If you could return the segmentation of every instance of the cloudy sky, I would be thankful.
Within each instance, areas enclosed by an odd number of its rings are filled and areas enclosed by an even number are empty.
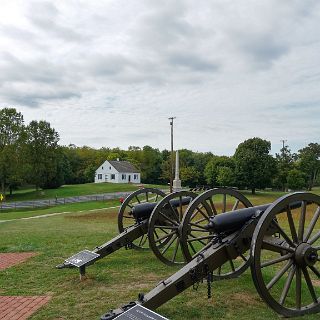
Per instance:
[[[239,143],[251,137],[258,136],[272,141],[272,151],[277,153],[281,146],[280,139],[286,139],[293,152],[311,142],[320,142],[320,1],[304,0],[245,0],[241,1],[213,0],[184,1],[134,0],[79,1],[72,0],[50,1],[1,0],[0,21],[0,107],[14,106],[24,114],[25,121],[45,119],[60,133],[61,144],[119,147],[150,145],[161,149],[170,148],[170,129],[168,117],[175,116],[175,147],[231,155]]]

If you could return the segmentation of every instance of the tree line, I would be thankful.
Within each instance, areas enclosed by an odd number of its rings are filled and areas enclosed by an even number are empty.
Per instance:
[[[126,160],[132,162],[141,172],[142,183],[167,184],[170,177],[170,152],[166,150],[161,151],[150,146],[139,147],[131,146],[126,150],[105,147],[97,149],[86,146],[79,147],[74,145],[64,146],[59,145],[59,134],[47,121],[32,121],[26,125],[22,114],[13,108],[2,108],[0,112],[0,180],[2,193],[11,192],[18,187],[28,184],[32,184],[38,189],[56,188],[64,184],[76,184],[93,182],[96,169],[106,160]],[[183,185],[193,187],[198,185],[219,186],[232,186],[251,189],[253,194],[257,188],[293,189],[295,190],[304,188],[310,190],[319,182],[320,156],[320,145],[316,143],[310,143],[296,153],[292,153],[288,146],[284,146],[275,156],[270,155],[271,143],[256,136],[239,144],[233,156],[217,156],[210,152],[195,152],[185,149],[179,150],[180,166],[180,175]]]

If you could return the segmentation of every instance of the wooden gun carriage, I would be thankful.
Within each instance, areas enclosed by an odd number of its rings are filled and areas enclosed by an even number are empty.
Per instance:
[[[177,248],[176,253],[173,259],[168,259],[166,254],[169,253],[179,240],[179,232],[178,228],[182,220],[186,208],[192,200],[196,197],[195,193],[188,191],[183,191],[168,195],[160,190],[152,188],[145,188],[136,191],[129,195],[123,202],[119,210],[118,217],[118,226],[119,234],[109,241],[93,249],[92,251],[86,250],[81,251],[67,259],[61,264],[57,266],[58,269],[78,267],[81,276],[85,275],[86,267],[118,250],[122,247],[141,250],[149,249],[149,245],[157,257],[163,262],[169,264],[185,263],[182,254],[178,254]]]
[[[209,288],[212,281],[237,277],[250,267],[253,281],[258,293],[268,306],[281,315],[287,317],[299,316],[320,312],[320,260],[319,256],[320,244],[320,197],[310,193],[295,193],[284,196],[272,203],[255,207],[242,195],[235,190],[227,189],[212,189],[194,198],[184,213],[182,221],[178,227],[179,233],[178,239],[186,264],[169,278],[160,282],[156,287],[146,294],[139,294],[138,299],[117,309],[112,310],[101,317],[102,320],[112,320],[137,304],[150,309],[155,309],[193,285],[207,279]],[[227,204],[226,197],[233,197],[234,203],[231,207]],[[173,223],[167,226],[171,231],[178,226]],[[217,195],[220,202],[219,206],[214,199]]]

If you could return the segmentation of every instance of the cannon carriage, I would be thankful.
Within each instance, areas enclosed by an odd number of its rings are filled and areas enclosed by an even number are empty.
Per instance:
[[[70,268],[79,268],[80,275],[84,276],[86,271],[86,267],[107,256],[121,248],[143,250],[149,249],[149,241],[151,248],[157,257],[162,261],[168,264],[178,264],[182,256],[177,254],[176,244],[179,243],[179,227],[185,211],[189,204],[198,194],[188,191],[182,191],[167,195],[162,190],[151,188],[145,188],[136,191],[129,195],[123,202],[118,213],[118,226],[119,234],[109,241],[96,247],[91,251],[87,250],[83,250],[68,258],[61,264],[55,267],[59,269]],[[176,253],[171,261],[165,256],[176,249]],[[174,223],[174,228],[171,227]]]
[[[320,197],[310,193],[295,193],[284,196],[272,203],[253,207],[251,203],[236,193],[234,206],[227,208],[224,192],[213,189],[198,196],[189,205],[179,227],[179,240],[185,259],[188,263],[170,277],[160,282],[156,287],[146,294],[139,294],[138,300],[106,313],[100,319],[105,320],[114,319],[135,305],[141,305],[150,309],[155,309],[193,285],[207,279],[209,288],[213,280],[229,279],[240,275],[250,266],[253,281],[258,293],[268,306],[281,315],[287,317],[301,316],[320,312],[320,260],[319,256],[320,244]],[[219,191],[222,196],[222,213],[218,214],[217,205],[212,199]],[[241,202],[243,208],[239,208]],[[232,192],[228,190],[225,194]]]

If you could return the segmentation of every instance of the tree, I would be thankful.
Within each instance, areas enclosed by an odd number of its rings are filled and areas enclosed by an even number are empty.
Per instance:
[[[60,174],[59,170],[60,166],[60,154],[58,151],[58,146],[59,136],[55,129],[51,128],[50,123],[43,121],[31,121],[26,130],[26,158],[29,169],[29,181],[35,185],[37,190],[41,187],[43,188],[56,187],[62,184],[62,179],[55,178]]]
[[[294,159],[295,155],[291,153],[291,151],[288,146],[284,146],[280,151],[280,154],[276,154],[277,176],[276,174],[275,183],[274,181],[275,186],[280,187],[282,191],[285,191],[287,186],[287,179],[289,171],[293,169],[294,163]]]
[[[0,172],[1,190],[4,195],[8,186],[11,193],[13,187],[21,183],[22,179],[21,152],[21,146],[23,142],[23,137],[24,123],[22,114],[18,112],[13,108],[5,108],[0,110]]]
[[[305,177],[304,173],[297,169],[293,169],[288,172],[287,180],[289,188],[295,190],[300,190],[305,187],[306,184]]]
[[[196,186],[197,185],[200,174],[194,166],[185,166],[180,169],[180,178],[184,185],[192,186]]]
[[[269,154],[271,147],[271,142],[256,137],[247,140],[239,144],[234,155],[236,175],[236,181],[239,186],[249,187],[254,195],[256,188],[265,188],[271,184],[271,180],[276,171],[275,159]]]
[[[235,164],[234,159],[226,156],[213,156],[208,162],[205,167],[204,171],[204,175],[208,184],[212,186],[219,185],[221,185],[218,180],[219,168],[228,168],[234,173]],[[223,183],[222,185],[229,185]]]
[[[142,150],[142,157],[141,168],[141,178],[142,182],[147,183],[157,183],[160,181],[161,171],[161,163],[162,159],[161,154],[159,150],[151,147],[149,146],[144,146]]]
[[[309,143],[308,146],[300,150],[299,149],[298,158],[298,164],[301,171],[304,172],[307,177],[308,185],[308,190],[311,191],[316,181],[319,174],[320,168],[320,145],[317,143]]]
[[[218,168],[218,172],[216,180],[220,186],[232,186],[235,182],[234,170],[229,167],[226,167],[222,166]]]

